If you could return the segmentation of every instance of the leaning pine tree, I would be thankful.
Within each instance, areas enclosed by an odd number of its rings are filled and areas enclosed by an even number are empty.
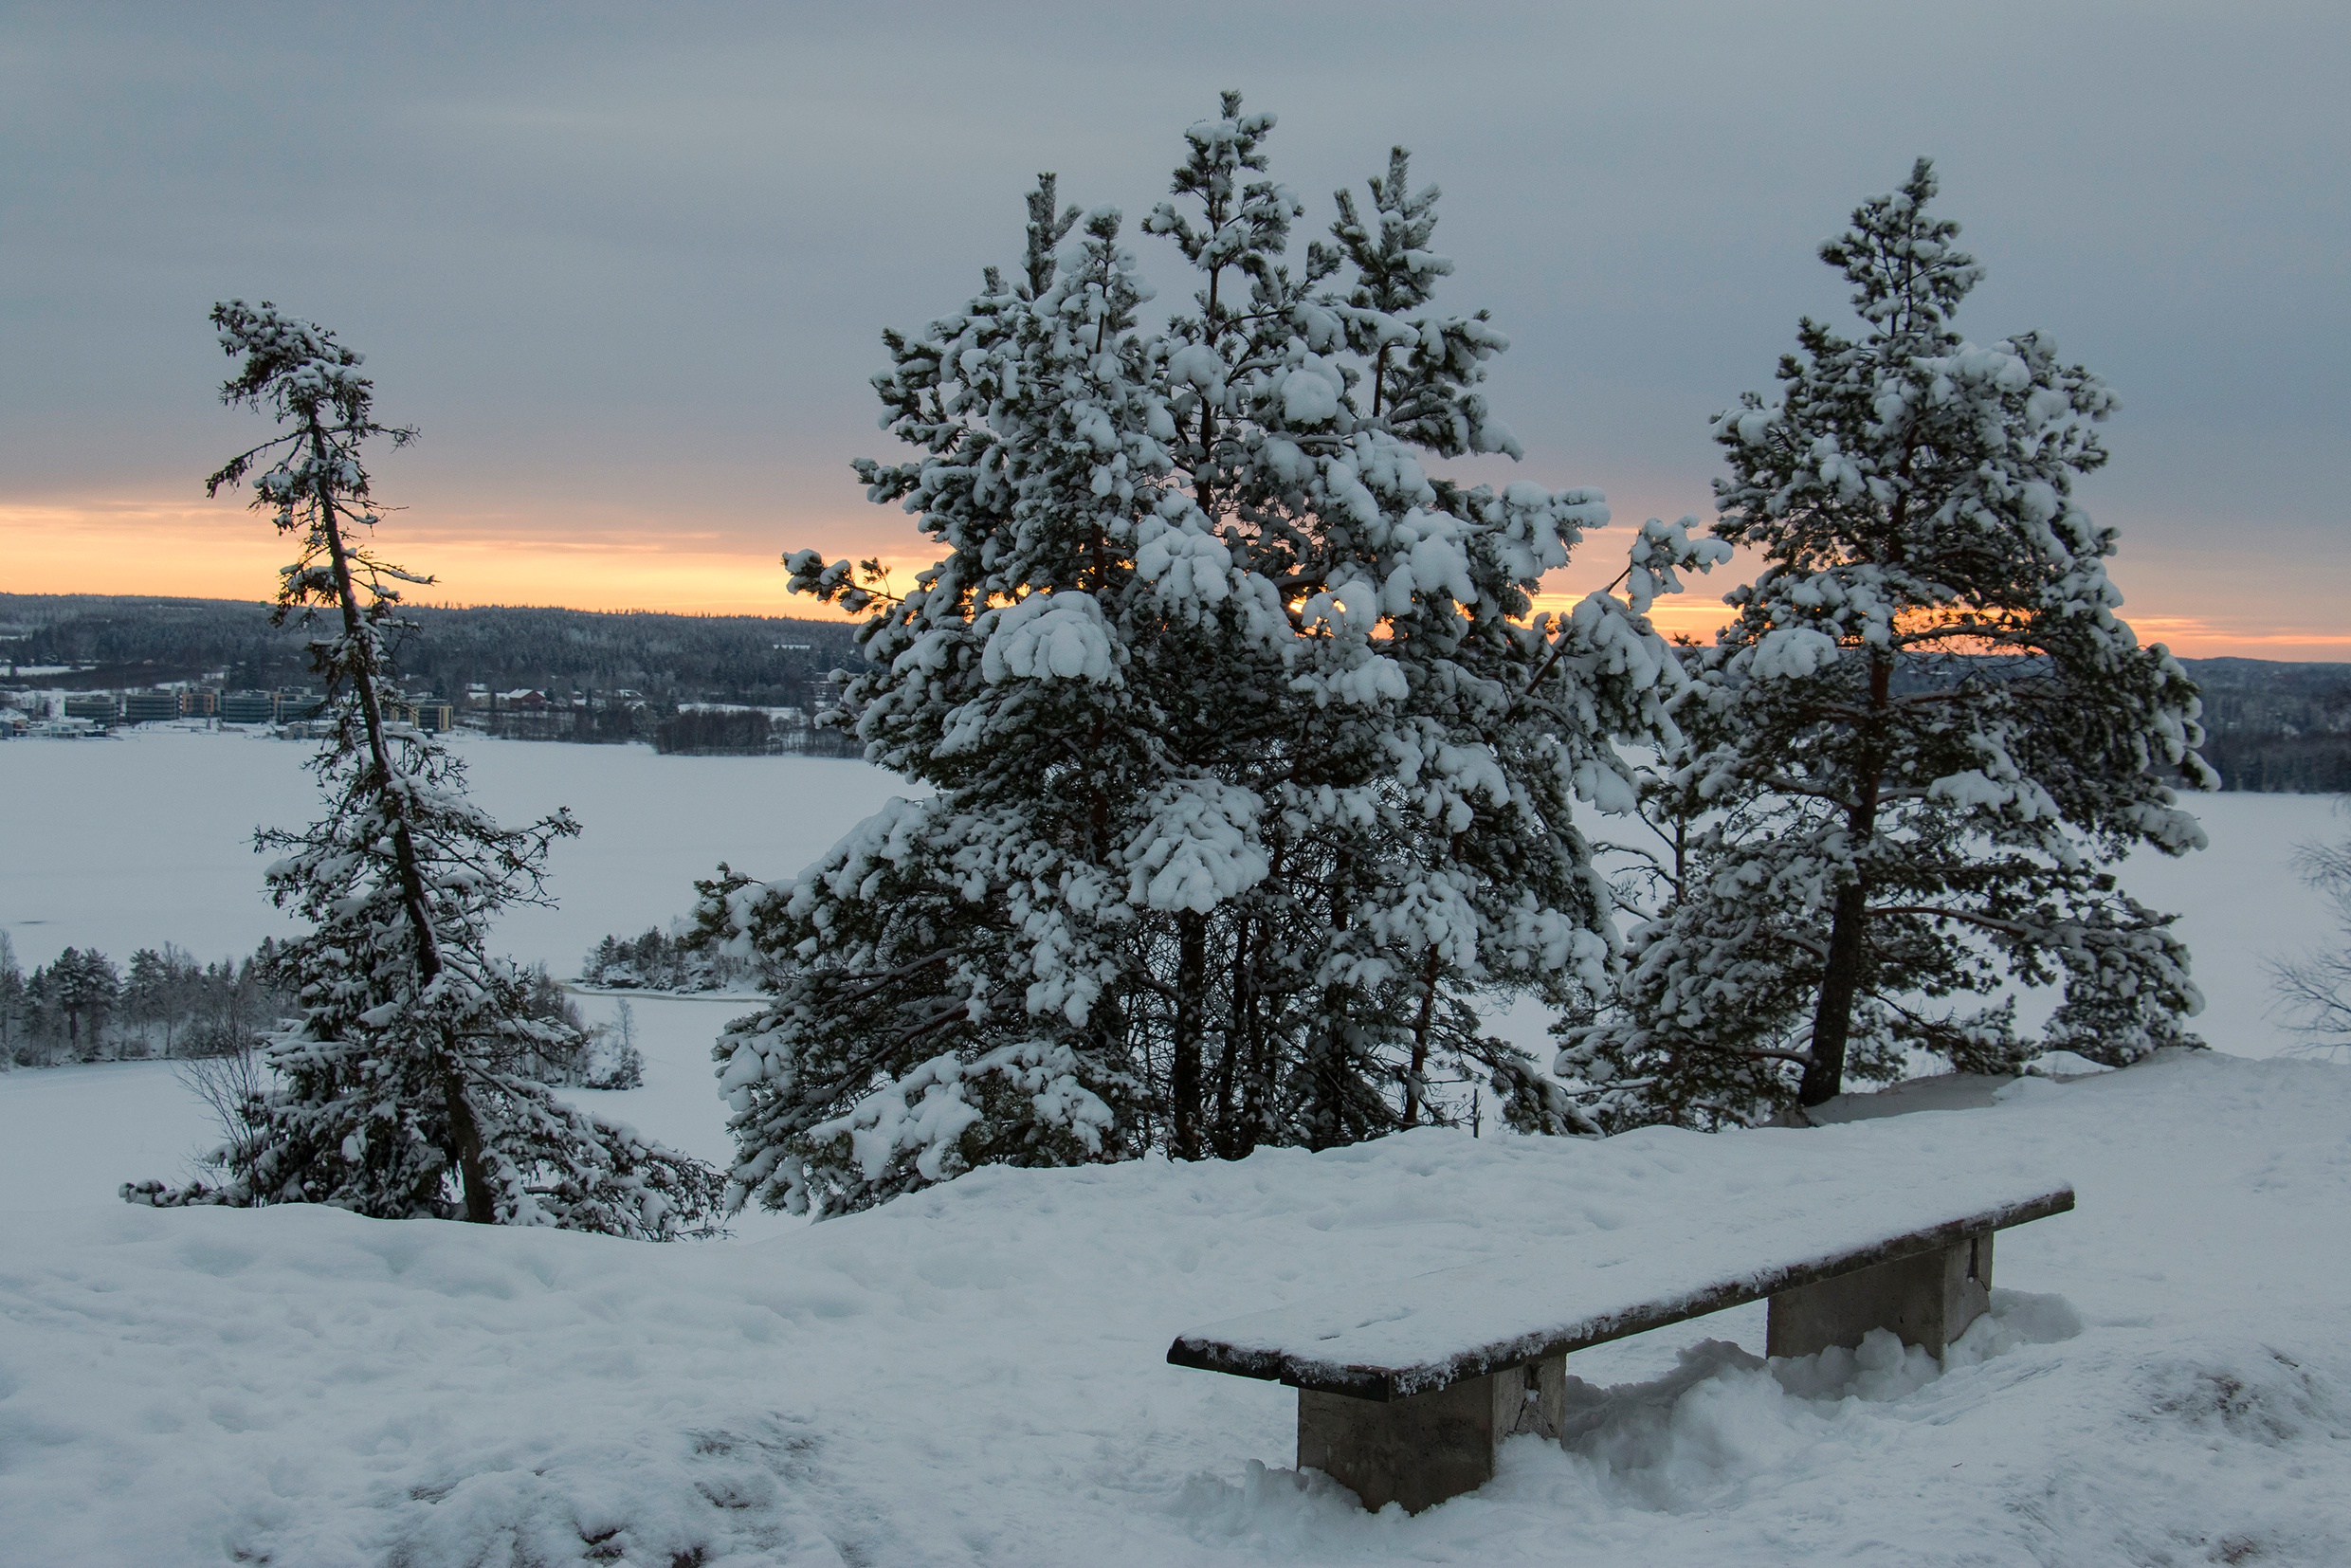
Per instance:
[[[1731,473],[1718,483],[1717,539],[1759,553],[1764,570],[1727,599],[1737,617],[1693,663],[1695,683],[1676,705],[1685,742],[1666,756],[1650,801],[1683,837],[1665,905],[1632,936],[1633,965],[1614,1013],[1570,1030],[1556,1070],[1589,1086],[1582,1097],[1605,1125],[1747,1123],[1837,1094],[1847,1079],[1887,1080],[1919,1051],[1964,1070],[2014,1072],[2038,1049],[2063,1048],[2115,1065],[2190,1039],[2178,1022],[2201,1007],[2171,920],[2130,899],[2105,867],[2141,843],[2176,856],[2205,842],[2172,784],[2214,782],[2200,758],[2197,690],[2162,647],[2139,647],[2104,567],[2117,540],[2073,500],[2074,480],[2106,461],[2093,427],[2114,405],[2106,386],[2031,333],[1982,347],[1959,338],[1948,320],[1981,271],[1952,244],[1959,226],[1928,215],[1934,174],[1923,158],[1900,191],[1865,203],[1820,255],[1848,277],[1866,330],[1856,341],[1806,319],[1774,401],[1750,393],[1714,427]],[[2063,988],[2040,1040],[2018,1033],[2012,984]]]
[[[563,811],[523,829],[502,829],[465,799],[462,764],[430,736],[398,720],[389,647],[400,583],[427,582],[375,557],[363,538],[376,520],[361,446],[377,435],[403,445],[414,432],[376,424],[359,356],[322,329],[239,301],[214,309],[225,352],[244,360],[222,398],[273,413],[283,431],[212,475],[212,493],[255,470],[256,501],[300,547],[279,593],[277,620],[329,615],[311,660],[328,693],[335,735],[312,765],[327,799],[327,814],[301,832],[263,831],[260,844],[286,851],[265,873],[273,900],[302,914],[311,929],[277,951],[277,978],[300,996],[301,1023],[269,1047],[270,1085],[235,1110],[241,1125],[213,1158],[222,1179],[175,1190],[152,1181],[124,1187],[125,1198],[150,1204],[321,1202],[379,1218],[430,1217],[568,1228],[652,1240],[705,1231],[714,1224],[717,1172],[563,1102],[522,1069],[533,1061],[576,1055],[580,1042],[567,1026],[531,1015],[523,974],[485,949],[489,924],[502,907],[541,898],[540,871],[550,844],[579,830]]]
[[[811,550],[789,557],[793,588],[873,612],[859,633],[869,668],[846,693],[869,759],[932,786],[928,798],[892,803],[791,886],[711,884],[707,924],[762,953],[777,987],[774,1006],[733,1026],[717,1049],[738,1150],[731,1199],[822,1212],[866,1205],[982,1163],[1055,1164],[1140,1155],[1236,1158],[1267,1143],[1330,1147],[1419,1123],[1467,1121],[1483,1094],[1519,1127],[1558,1132],[1580,1123],[1556,1084],[1480,1024],[1485,998],[1528,992],[1565,1007],[1607,983],[1610,896],[1569,816],[1577,798],[1622,808],[1634,797],[1613,735],[1656,736],[1679,668],[1644,617],[1649,599],[1712,549],[1663,525],[1643,529],[1627,596],[1591,595],[1569,617],[1528,619],[1535,586],[1606,513],[1594,491],[1459,485],[1430,471],[1432,459],[1519,451],[1478,389],[1504,338],[1485,319],[1431,308],[1449,264],[1428,249],[1437,192],[1411,190],[1403,154],[1301,259],[1288,248],[1296,198],[1263,175],[1271,120],[1228,96],[1221,117],[1193,126],[1173,193],[1145,222],[1194,269],[1194,308],[1155,331],[1116,210],[1057,210],[1050,175],[1031,197],[1025,265],[919,336],[887,336],[895,365],[875,382],[910,461],[857,465],[871,499],[911,511],[941,552],[904,594]]]

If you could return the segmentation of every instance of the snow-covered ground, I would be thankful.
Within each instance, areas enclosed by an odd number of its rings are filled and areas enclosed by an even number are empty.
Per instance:
[[[2351,1068],[2204,1055],[2067,1084],[2028,1080],[1990,1108],[1720,1138],[1655,1131],[1595,1143],[1421,1132],[1322,1157],[1273,1151],[1238,1163],[978,1174],[875,1212],[741,1245],[653,1247],[593,1237],[362,1220],[329,1209],[153,1212],[108,1204],[0,1216],[0,1556],[27,1563],[1187,1564],[1218,1562],[2335,1564],[2351,1561]],[[1924,1158],[2069,1173],[2080,1209],[2001,1237],[1995,1315],[1940,1369],[1917,1353],[1759,1363],[1753,1307],[1574,1357],[1587,1429],[1566,1448],[1514,1438],[1494,1483],[1418,1517],[1362,1515],[1326,1483],[1292,1474],[1289,1391],[1163,1364],[1174,1333],[1235,1312],[1440,1267],[1488,1265],[1636,1225],[1686,1238],[1739,1227],[1754,1194],[1828,1153],[1868,1171]]]

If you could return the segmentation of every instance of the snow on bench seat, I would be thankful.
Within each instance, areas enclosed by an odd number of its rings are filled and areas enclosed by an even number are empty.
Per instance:
[[[1365,1399],[1391,1400],[1443,1388],[1457,1381],[1735,1306],[1883,1263],[1948,1248],[1969,1237],[2072,1209],[2073,1192],[2064,1181],[1938,1176],[1848,1193],[1814,1193],[1797,1212],[1775,1212],[1770,1227],[1591,1265],[1570,1242],[1505,1260],[1431,1272],[1341,1298],[1320,1298],[1221,1322],[1178,1336],[1168,1361]]]
[[[1178,1336],[1168,1354],[1170,1363],[1283,1382],[1299,1388],[1297,1466],[1331,1474],[1375,1511],[1393,1501],[1414,1513],[1490,1480],[1501,1442],[1521,1432],[1562,1436],[1568,1352],[1768,1297],[1767,1353],[1801,1357],[1885,1329],[1938,1357],[1989,1304],[1995,1231],[2072,1209],[2071,1186],[2054,1178],[1911,1167],[1893,1172],[1859,1167],[1772,1190],[1723,1194],[1722,1210],[1699,1220],[1700,1235],[1644,1247],[1643,1238],[1667,1233],[1678,1215],[1668,1210],[1610,1235],[1553,1241],[1486,1261],[1238,1317]]]

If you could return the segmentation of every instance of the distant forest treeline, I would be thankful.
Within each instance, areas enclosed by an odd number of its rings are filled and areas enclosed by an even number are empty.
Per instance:
[[[301,1012],[290,977],[281,972],[282,949],[267,940],[250,957],[204,963],[174,945],[140,949],[119,969],[103,952],[67,947],[50,963],[24,974],[8,933],[0,932],[0,1068],[151,1058],[206,1059],[250,1053],[270,1032],[292,1026]],[[621,1033],[587,1025],[567,994],[540,964],[523,970],[525,1015],[568,1025],[580,1033],[577,1048],[558,1057],[533,1051],[519,1061],[519,1068],[545,1083],[600,1088],[631,1088],[641,1082],[643,1064],[625,1019]]]
[[[274,945],[244,958],[202,963],[173,945],[137,951],[123,973],[104,954],[68,947],[51,963],[23,974],[7,933],[0,933],[0,1067],[154,1057],[205,1057],[229,1054],[251,1047],[261,1035],[300,1011],[273,975]]]
[[[812,708],[831,669],[861,669],[849,621],[524,608],[443,609],[418,606],[408,612],[418,625],[400,648],[400,666],[410,686],[456,701],[468,684],[542,690],[558,699],[634,691],[655,722],[597,710],[538,720],[561,738],[653,738],[665,750],[685,752],[773,750],[756,716],[678,712],[682,703]],[[228,687],[265,689],[302,684],[309,675],[301,633],[270,628],[265,605],[227,600],[0,593],[0,662],[93,667],[37,678],[42,685],[100,690],[221,675]],[[2209,740],[2204,752],[2232,790],[2351,793],[2351,665],[2218,658],[2183,661],[2203,690]]]
[[[851,622],[837,620],[495,607],[453,609],[411,605],[403,613],[417,624],[398,650],[405,684],[455,701],[469,684],[500,690],[533,688],[559,697],[633,691],[662,713],[692,702],[808,707],[812,687],[836,667],[858,669]],[[301,631],[270,627],[268,606],[245,601],[88,595],[0,595],[0,675],[10,664],[77,666],[73,674],[41,676],[40,684],[79,689],[108,689],[219,676],[229,690],[301,686],[310,679]]]
[[[2181,661],[2201,688],[2208,738],[2201,755],[2221,774],[2227,789],[2269,793],[2351,793],[2351,664],[2274,662],[2232,658]]]
[[[580,983],[600,988],[691,992],[765,989],[757,968],[751,958],[723,952],[690,936],[668,937],[656,926],[635,939],[606,936],[582,962]]]

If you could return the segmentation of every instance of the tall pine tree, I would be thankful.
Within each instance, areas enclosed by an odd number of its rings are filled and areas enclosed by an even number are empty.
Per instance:
[[[1670,899],[1633,937],[1634,966],[1615,1014],[1571,1030],[1557,1070],[1593,1085],[1586,1099],[1606,1124],[1748,1122],[1836,1095],[1849,1078],[1888,1079],[1918,1050],[1967,1070],[2010,1071],[2041,1048],[2123,1064],[2185,1036],[2178,1021],[2201,1007],[2171,919],[2140,905],[2104,869],[2136,844],[2177,855],[2205,842],[2172,788],[2178,777],[2207,787],[2196,689],[2162,647],[2140,647],[2105,570],[2117,540],[2074,501],[2074,482],[2107,460],[2094,428],[2115,405],[2107,387],[2032,332],[1981,347],[1958,336],[1949,319],[1982,273],[1953,243],[1959,226],[1928,213],[1936,179],[1923,158],[1899,191],[1865,203],[1820,256],[1849,279],[1865,331],[1852,339],[1807,319],[1772,400],[1751,393],[1714,426],[1731,472],[1717,482],[1717,539],[1759,554],[1761,574],[1727,596],[1736,617],[1701,657],[1676,712],[1685,737],[1651,787],[1652,805],[1687,833]],[[2010,984],[2063,987],[2042,1039],[2019,1035]]]
[[[902,598],[848,563],[791,556],[793,588],[874,612],[859,633],[869,668],[847,691],[869,759],[932,785],[933,796],[887,807],[792,886],[711,884],[707,921],[766,954],[779,994],[717,1048],[738,1149],[734,1196],[796,1210],[859,1207],[980,1163],[1240,1156],[1265,1143],[1330,1147],[1420,1122],[1464,1120],[1485,1092],[1522,1127],[1562,1130],[1576,1113],[1528,1058],[1484,1031],[1481,1006],[1526,991],[1562,1006],[1606,983],[1610,898],[1569,815],[1576,798],[1627,805],[1632,787],[1610,738],[1657,734],[1677,667],[1643,613],[1708,546],[1658,524],[1643,530],[1627,596],[1593,595],[1570,616],[1528,618],[1535,586],[1606,513],[1595,491],[1463,485],[1430,472],[1429,460],[1519,450],[1477,390],[1504,338],[1485,319],[1432,310],[1434,188],[1412,191],[1402,152],[1372,188],[1372,218],[1343,197],[1332,242],[1290,251],[1298,201],[1264,175],[1272,119],[1227,97],[1221,116],[1191,127],[1172,194],[1142,227],[1173,241],[1195,275],[1194,308],[1154,332],[1116,210],[1058,211],[1049,175],[1033,194],[1024,266],[920,335],[886,337],[894,366],[875,382],[910,461],[857,465],[872,501],[902,504],[942,552]]]
[[[284,852],[265,872],[273,902],[301,913],[311,929],[275,953],[279,979],[299,994],[303,1021],[267,1052],[274,1085],[241,1107],[244,1125],[215,1158],[223,1181],[173,1190],[153,1181],[124,1187],[126,1199],[152,1204],[324,1202],[377,1217],[436,1217],[559,1227],[660,1240],[712,1226],[717,1172],[562,1101],[526,1072],[532,1061],[576,1054],[581,1044],[566,1024],[532,1015],[525,974],[486,948],[491,921],[515,902],[538,902],[548,847],[579,830],[564,811],[521,829],[502,829],[466,799],[462,764],[433,737],[393,718],[397,690],[389,645],[402,584],[428,582],[378,558],[367,538],[377,520],[362,447],[377,436],[404,445],[414,433],[379,425],[359,356],[319,327],[236,301],[212,312],[225,353],[243,361],[221,396],[274,415],[282,433],[232,460],[210,479],[210,494],[254,473],[255,502],[300,551],[282,577],[276,620],[326,618],[309,651],[336,728],[311,766],[326,798],[326,814],[302,831],[264,830],[258,843]]]

